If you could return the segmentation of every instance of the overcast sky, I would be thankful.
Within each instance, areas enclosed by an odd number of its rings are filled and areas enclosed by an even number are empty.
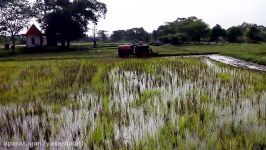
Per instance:
[[[150,32],[158,28],[158,26],[170,21],[174,21],[177,17],[184,17],[195,16],[203,20],[208,23],[211,27],[217,24],[221,25],[225,28],[235,25],[239,25],[244,22],[253,23],[266,26],[266,0],[100,0],[107,4],[108,11],[105,19],[101,19],[97,27],[99,29],[103,29],[112,32],[110,31],[121,29],[127,29],[135,27],[144,27],[144,29]]]
[[[110,35],[114,30],[127,29],[135,27],[142,27],[149,32],[151,32],[166,22],[174,21],[176,18],[183,17],[195,16],[202,19],[206,22],[212,27],[217,24],[222,25],[225,29],[234,25],[239,25],[244,22],[253,23],[266,26],[266,0],[99,0],[106,4],[108,11],[105,19],[101,19],[98,24],[97,29],[102,30],[108,30]]]

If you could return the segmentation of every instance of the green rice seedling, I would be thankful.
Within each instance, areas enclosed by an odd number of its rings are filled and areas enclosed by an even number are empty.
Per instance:
[[[96,92],[100,94],[104,94],[108,92],[108,91],[107,87],[105,83],[109,81],[108,80],[106,76],[107,72],[106,68],[99,66],[97,71],[95,75],[93,76],[92,81],[92,85],[93,85]]]
[[[111,117],[110,106],[109,102],[109,98],[108,97],[104,97],[102,100],[102,107],[103,115],[109,117]]]
[[[232,76],[229,74],[223,73],[219,73],[218,76],[219,80],[221,80],[223,82],[227,82],[231,80],[232,80]]]
[[[62,109],[62,106],[59,104],[54,104],[53,107],[53,112],[56,113],[60,113]]]
[[[210,102],[210,99],[208,95],[204,94],[200,97],[200,99],[202,103],[206,103]]]
[[[159,97],[161,95],[161,91],[155,90],[148,90],[144,91],[144,92],[140,94],[140,98],[134,101],[133,106],[137,107],[141,107],[142,106],[150,100],[152,101],[155,97]]]
[[[266,77],[265,73],[231,67],[203,58],[172,58],[129,59],[123,60],[114,58],[98,59],[79,59],[45,60],[24,61],[20,63],[9,61],[0,64],[0,118],[4,121],[0,121],[0,140],[12,141],[13,137],[19,135],[18,139],[27,139],[35,141],[42,137],[47,141],[55,139],[62,140],[66,138],[66,134],[75,139],[82,139],[85,143],[84,148],[95,149],[228,149],[232,148],[251,149],[265,145],[266,107],[265,103]]]
[[[96,128],[93,132],[91,136],[91,138],[93,141],[93,143],[99,146],[104,144],[104,130],[102,126],[98,126],[100,127],[96,127]]]

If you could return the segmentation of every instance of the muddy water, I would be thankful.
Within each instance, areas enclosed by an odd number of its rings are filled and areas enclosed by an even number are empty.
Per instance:
[[[211,107],[217,112],[219,117],[216,119],[220,120],[218,121],[221,125],[226,122],[234,121],[236,123],[247,123],[247,125],[251,122],[257,122],[253,125],[257,126],[257,128],[253,128],[254,130],[266,132],[266,127],[261,127],[259,126],[260,122],[257,117],[260,115],[259,112],[264,110],[264,113],[266,113],[266,93],[265,91],[260,93],[253,93],[253,95],[240,98],[238,95],[240,93],[245,93],[244,86],[249,87],[249,85],[241,85],[241,83],[235,83],[237,88],[232,88],[234,89],[238,89],[238,91],[232,90],[230,93],[227,88],[222,86],[220,82],[220,86],[219,84],[217,84],[216,89],[222,88],[220,89],[222,90],[216,90],[222,93],[220,98],[225,99],[231,98],[232,100],[230,105],[226,107],[222,108],[219,105],[218,107],[214,105],[210,104]],[[231,76],[239,76],[239,73],[233,70],[223,68],[219,67],[216,63],[208,59],[204,59],[205,63],[207,64],[210,69],[218,73],[225,72],[229,74],[231,74]],[[215,94],[218,95],[218,93]]]
[[[126,145],[130,148],[133,148],[136,143],[148,141],[148,137],[153,137],[157,140],[160,133],[160,129],[170,122],[177,126],[180,118],[183,114],[198,111],[197,107],[204,105],[205,108],[215,112],[217,126],[222,127],[225,123],[234,121],[237,124],[243,124],[245,128],[257,133],[266,132],[265,123],[258,117],[262,114],[266,114],[266,96],[265,91],[253,92],[246,96],[244,92],[253,87],[247,79],[251,79],[255,76],[249,72],[222,66],[209,59],[234,63],[238,62],[222,56],[212,55],[207,58],[192,58],[198,60],[198,65],[189,65],[190,61],[183,63],[175,63],[175,58],[169,58],[172,62],[168,64],[151,65],[155,72],[154,74],[147,71],[141,71],[134,68],[128,69],[121,67],[114,67],[108,74],[110,82],[109,97],[109,106],[112,112],[120,112],[122,119],[115,119],[113,133],[115,139],[105,139],[106,147],[111,148],[116,147],[109,141],[117,141],[119,147]],[[102,96],[92,92],[93,93],[80,93],[76,95],[70,94],[71,100],[80,107],[72,107],[65,108],[59,112],[55,112],[52,107],[43,107],[37,103],[32,103],[25,105],[0,106],[0,141],[19,142],[38,142],[65,141],[72,142],[79,141],[83,142],[83,146],[78,146],[77,149],[88,148],[87,142],[91,134],[99,124],[96,122],[101,118],[102,104]],[[224,81],[216,77],[223,73],[231,78]],[[202,96],[208,95],[209,103],[202,103]],[[47,147],[52,149],[71,149],[74,147]],[[141,100],[140,105],[135,104],[137,100]],[[0,149],[5,149],[6,147],[0,145]],[[41,149],[46,149],[46,147],[37,147]],[[123,118],[127,118],[127,124]],[[152,93],[151,95],[146,93]]]
[[[178,82],[178,76],[168,68],[163,70],[165,74],[165,78],[164,82],[160,82],[156,76],[151,74],[143,73],[138,73],[135,71],[124,71],[118,68],[116,68],[110,72],[110,77],[113,82],[114,90],[112,93],[112,97],[111,102],[115,105],[115,109],[119,109],[118,107],[127,114],[130,119],[129,125],[123,125],[119,129],[117,124],[115,130],[116,139],[123,139],[122,141],[127,144],[132,144],[132,142],[138,142],[145,139],[145,137],[150,136],[155,136],[159,129],[164,125],[165,119],[167,115],[171,115],[171,120],[177,120],[176,113],[168,114],[167,102],[172,101],[174,97],[184,97],[189,90],[193,88],[193,84],[187,81],[182,81]],[[145,104],[148,107],[143,107],[137,108],[131,105],[135,100],[140,98],[141,94],[146,91],[156,91],[160,92],[160,96],[151,97],[150,99],[149,105]]]
[[[23,106],[18,105],[4,106],[0,107],[0,116],[1,120],[0,127],[0,134],[1,132],[0,141],[3,142],[25,142],[26,144],[30,144],[30,142],[38,142],[42,143],[49,142],[74,142],[78,143],[77,148],[81,148],[82,142],[86,138],[88,130],[94,130],[95,118],[99,113],[100,104],[96,102],[99,101],[98,96],[91,94],[81,94],[77,97],[78,101],[76,103],[80,104],[81,108],[77,110],[73,108],[74,109],[69,109],[65,108],[59,112],[54,112],[52,107],[44,108],[40,108],[40,105],[31,103]],[[49,149],[73,149],[70,147],[53,147],[48,146]],[[46,144],[43,146],[36,146],[40,149],[45,149],[47,145]],[[4,149],[3,145],[0,145],[0,149]],[[23,146],[20,148],[28,148],[28,146]],[[75,100],[73,97],[73,101]]]
[[[205,57],[206,57],[219,62],[230,65],[237,67],[247,68],[249,69],[262,71],[266,72],[266,66],[260,65],[250,62],[248,62],[234,58],[232,57],[220,55],[205,55]]]

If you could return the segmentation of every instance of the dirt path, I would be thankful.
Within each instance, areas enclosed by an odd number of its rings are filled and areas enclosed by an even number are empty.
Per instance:
[[[249,68],[247,69],[257,70],[261,71],[266,72],[266,66],[256,64],[256,63],[249,62],[237,59],[232,57],[226,56],[215,54],[211,55],[203,55],[203,56],[208,58],[212,60],[213,60],[226,64],[231,65],[236,67]]]

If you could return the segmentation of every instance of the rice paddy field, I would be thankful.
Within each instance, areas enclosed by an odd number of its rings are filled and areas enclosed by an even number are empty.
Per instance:
[[[152,46],[152,49],[157,52],[161,55],[174,55],[178,56],[187,55],[198,55],[215,54],[219,54],[227,56],[231,56],[239,59],[263,65],[266,65],[266,43],[255,44],[243,43],[227,43],[225,44],[218,44],[186,45],[173,46],[173,45]],[[47,60],[56,59],[70,59],[74,58],[78,59],[91,58],[112,58],[117,57],[117,47],[122,43],[98,43],[98,48],[92,48],[92,43],[73,43],[71,47],[73,50],[67,50],[61,49],[60,51],[53,49],[48,48],[41,51],[37,49],[31,52],[24,52],[25,48],[21,47],[16,50],[16,54],[10,54],[10,50],[2,50],[0,47],[0,61],[21,60],[38,60],[43,59]]]
[[[233,67],[219,63],[203,57],[191,58],[170,57],[168,58],[133,59],[104,58],[18,61],[6,61],[0,63],[0,142],[30,142],[81,141],[83,146],[73,147],[27,147],[25,148],[60,149],[185,149],[266,149],[266,73]],[[0,144],[0,150],[9,148]]]

